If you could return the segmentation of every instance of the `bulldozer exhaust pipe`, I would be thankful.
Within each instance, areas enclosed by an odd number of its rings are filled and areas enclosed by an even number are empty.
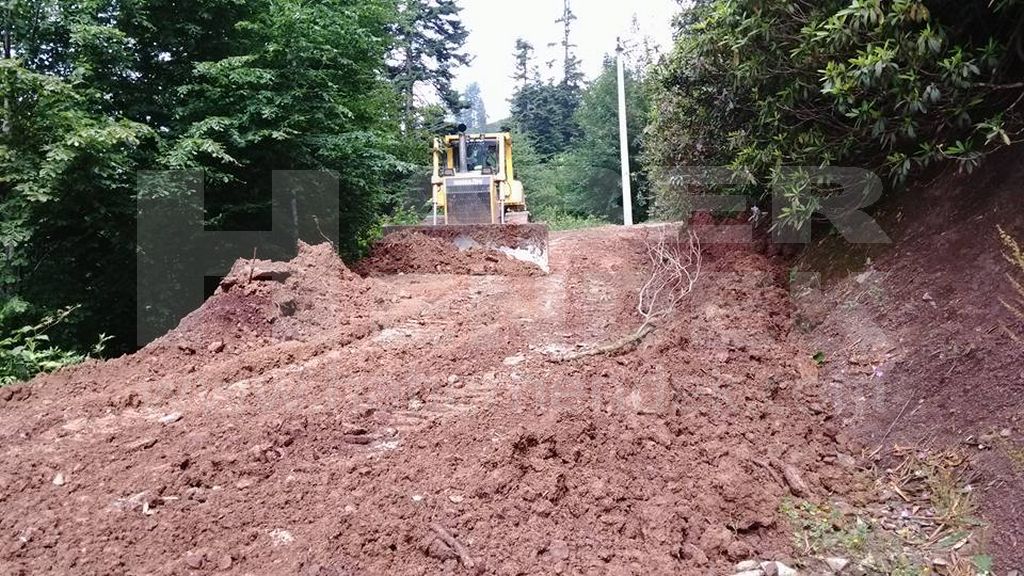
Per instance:
[[[467,157],[468,149],[468,138],[465,132],[466,128],[464,124],[459,126],[460,129],[458,147],[459,152],[458,165],[458,169],[460,173],[464,173],[468,172],[468,161]]]

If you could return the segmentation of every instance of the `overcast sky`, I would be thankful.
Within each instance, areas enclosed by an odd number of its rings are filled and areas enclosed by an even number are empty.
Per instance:
[[[561,25],[554,22],[562,13],[562,0],[512,0],[508,3],[491,0],[461,0],[463,22],[471,32],[466,49],[476,57],[472,65],[458,71],[456,85],[461,90],[474,81],[480,85],[489,119],[493,122],[507,117],[514,65],[513,55],[516,38],[522,37],[534,45],[542,77],[560,76],[561,46],[548,47],[548,43],[558,43],[561,39]],[[679,6],[677,0],[573,0],[572,8],[578,19],[573,25],[574,42],[588,78],[592,78],[599,73],[603,56],[614,52],[617,36],[629,37],[634,14],[642,31],[666,51],[671,41],[671,21]],[[556,59],[554,70],[548,71],[545,63]]]

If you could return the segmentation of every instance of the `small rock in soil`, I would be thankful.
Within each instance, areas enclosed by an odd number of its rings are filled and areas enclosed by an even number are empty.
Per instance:
[[[564,561],[569,558],[570,552],[568,545],[565,541],[556,539],[551,541],[543,555],[549,561],[556,564]]]
[[[754,570],[759,570],[759,562],[755,560],[747,560],[738,563],[735,565],[734,570],[736,572],[744,572]]]
[[[225,571],[230,570],[233,564],[233,559],[231,555],[224,555],[220,557],[217,563],[217,569],[221,571]]]
[[[848,564],[849,564],[849,560],[842,558],[834,557],[826,558],[825,562],[833,572],[838,573],[845,569]]]
[[[520,364],[526,360],[525,356],[521,354],[516,355],[508,357],[503,360],[503,364],[507,366],[515,366]]]
[[[127,449],[130,451],[144,450],[152,447],[159,441],[155,438],[145,438],[147,439],[142,439],[127,445]]]
[[[426,553],[429,557],[444,561],[444,560],[455,559],[459,558],[454,550],[438,538],[434,538],[427,547]]]
[[[159,419],[160,423],[167,425],[172,424],[182,419],[183,414],[179,412],[174,412],[164,416]]]
[[[761,568],[757,560],[745,560],[736,565],[736,567],[732,569],[737,572],[745,572],[751,570],[758,570]]]
[[[843,467],[847,469],[851,469],[855,468],[857,463],[855,458],[850,455],[842,453],[838,453],[836,457],[838,463]]]
[[[212,353],[219,353],[223,351],[225,347],[225,343],[222,341],[216,341],[208,345],[207,350]]]
[[[808,486],[797,469],[791,465],[785,465],[783,468],[783,475],[786,482],[794,496],[802,497],[808,494],[809,490]]]
[[[775,562],[777,576],[796,576],[798,571],[780,562]]]
[[[60,487],[64,485],[66,481],[64,474],[58,472],[54,477],[52,481],[53,485]]]
[[[252,279],[260,281],[270,281],[283,282],[292,274],[288,264],[281,262],[268,262],[257,266],[252,269]]]
[[[290,544],[294,542],[295,538],[289,531],[281,529],[275,529],[270,532],[271,543],[275,546],[281,546]]]
[[[197,570],[201,569],[203,566],[205,558],[205,553],[201,550],[194,550],[186,553],[184,560],[186,564],[190,569]]]

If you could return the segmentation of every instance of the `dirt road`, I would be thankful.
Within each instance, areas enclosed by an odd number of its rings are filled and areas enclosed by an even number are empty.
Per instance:
[[[845,489],[830,412],[818,395],[813,361],[790,340],[790,303],[771,264],[759,254],[737,251],[706,262],[701,282],[672,320],[627,354],[552,362],[563,351],[619,338],[637,327],[636,294],[648,273],[643,230],[596,229],[553,236],[549,276],[408,275],[365,280],[351,273],[325,247],[307,248],[285,269],[250,271],[241,262],[220,293],[170,334],[132,357],[85,365],[0,394],[0,573],[177,574],[212,572],[247,574],[709,574],[726,573],[740,559],[782,559],[790,555],[790,532],[777,509],[790,493],[841,492]]]

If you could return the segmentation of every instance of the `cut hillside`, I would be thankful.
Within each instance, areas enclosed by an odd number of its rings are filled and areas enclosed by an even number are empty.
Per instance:
[[[1013,296],[997,225],[1019,239],[1024,237],[1021,182],[1024,178],[1024,151],[1019,147],[996,154],[972,174],[957,174],[950,169],[938,172],[883,206],[879,220],[894,244],[886,247],[848,247],[832,238],[810,248],[796,265],[798,323],[808,334],[812,347],[823,354],[822,378],[829,388],[842,422],[869,454],[881,446],[899,445],[943,450],[956,447],[971,456],[979,476],[973,484],[986,523],[989,545],[1002,571],[1024,568],[1024,340],[1024,326],[999,301]],[[822,273],[823,287],[814,282],[813,273]]]

